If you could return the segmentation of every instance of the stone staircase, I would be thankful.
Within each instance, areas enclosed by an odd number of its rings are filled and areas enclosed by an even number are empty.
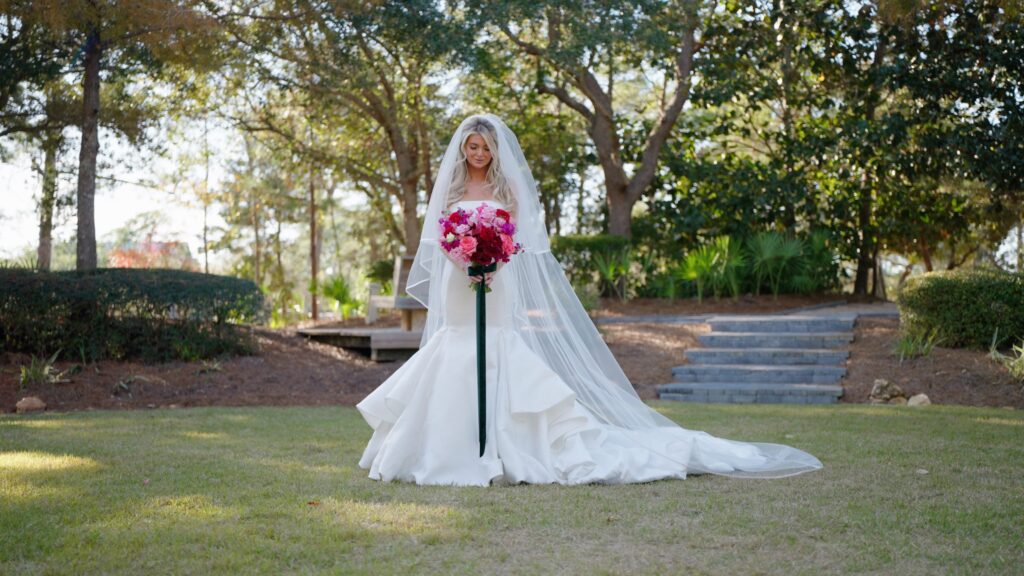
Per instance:
[[[673,368],[674,383],[658,386],[659,399],[695,402],[824,404],[835,402],[844,393],[840,381],[846,372],[845,363],[849,353],[845,346],[853,340],[853,326],[857,315],[820,316],[795,314],[764,316],[717,316],[706,319],[712,332],[699,336],[699,341],[708,347],[688,350],[685,356],[691,363]]]

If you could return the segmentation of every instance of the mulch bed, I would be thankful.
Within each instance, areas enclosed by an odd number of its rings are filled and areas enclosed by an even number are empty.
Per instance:
[[[18,389],[18,366],[29,361],[25,355],[7,354],[0,358],[0,406],[5,411],[13,411],[17,400],[28,395],[39,396],[47,405],[47,410],[61,410],[211,406],[356,404],[400,366],[395,363],[375,363],[363,356],[340,348],[310,341],[291,330],[259,329],[257,336],[261,353],[257,356],[234,357],[214,363],[184,362],[149,364],[134,362],[101,361],[70,377],[72,382]],[[58,370],[68,369],[73,362],[57,362]]]
[[[990,358],[987,352],[976,350],[943,348],[937,347],[927,356],[904,360],[901,364],[898,356],[892,355],[891,351],[899,336],[899,320],[894,318],[862,318],[858,319],[855,329],[855,340],[851,347],[847,376],[843,381],[845,389],[844,402],[862,403],[867,401],[875,379],[885,379],[900,386],[908,396],[920,393],[926,394],[933,403],[979,406],[1024,408],[1024,386],[1016,382],[1003,367]]]
[[[70,377],[71,382],[18,389],[18,369],[30,359],[24,354],[0,354],[0,410],[11,413],[20,397],[35,395],[45,400],[48,410],[127,409],[196,406],[291,405],[355,405],[399,367],[399,363],[375,363],[358,354],[304,339],[292,329],[257,329],[260,355],[225,359],[215,363],[179,362],[152,365],[139,362],[101,361]],[[930,356],[903,362],[889,353],[898,333],[897,319],[862,318],[857,323],[855,341],[852,345],[844,402],[865,402],[875,378],[886,378],[900,385],[909,394],[925,392],[934,403],[1024,408],[1024,389],[982,351],[937,349]],[[683,351],[698,344],[696,336],[707,329],[706,324],[680,325],[652,323],[599,324],[600,330],[626,374],[644,399],[656,398],[655,386],[672,380],[671,368],[683,363]],[[847,296],[806,297],[798,296],[765,297],[696,301],[635,300],[627,303],[609,301],[597,315],[612,316],[656,314],[762,313],[838,299],[852,300]],[[362,318],[316,325],[365,325]],[[397,326],[397,315],[386,315],[378,325]],[[57,362],[58,370],[70,369],[72,362]]]

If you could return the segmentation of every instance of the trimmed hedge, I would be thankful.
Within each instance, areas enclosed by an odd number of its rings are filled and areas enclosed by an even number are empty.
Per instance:
[[[902,321],[907,330],[927,332],[937,330],[943,346],[988,349],[998,329],[998,345],[1018,342],[1024,335],[1024,275],[1008,273],[993,269],[976,269],[935,272],[909,279],[897,298]]]
[[[608,257],[630,247],[630,240],[622,236],[603,234],[596,235],[576,235],[556,236],[552,238],[551,246],[552,252],[559,262],[572,282],[581,284],[592,282],[597,272],[593,259],[594,255],[599,254]]]
[[[43,272],[27,269],[1,269],[0,274],[0,344],[4,349],[35,354],[51,354],[60,349],[64,358],[87,359],[139,357],[146,361],[191,360],[227,354],[252,353],[256,348],[251,329],[240,324],[264,321],[266,314],[263,296],[258,287],[250,280],[177,270],[157,269],[99,269],[87,272]]]

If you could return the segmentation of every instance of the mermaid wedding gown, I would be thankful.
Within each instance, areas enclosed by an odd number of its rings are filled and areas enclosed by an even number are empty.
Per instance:
[[[483,457],[479,456],[477,430],[476,303],[466,274],[449,261],[445,266],[441,284],[448,293],[444,323],[410,359],[356,406],[374,432],[358,464],[374,479],[443,485],[480,485],[516,483],[636,483],[668,478],[685,478],[688,473],[727,473],[761,469],[767,460],[794,456],[805,465],[800,471],[822,467],[813,456],[783,445],[745,443],[717,438],[703,432],[672,428],[636,431],[602,424],[577,400],[574,392],[529,348],[512,321],[508,274],[496,273],[486,298],[487,441]],[[460,205],[467,209],[483,201],[461,201]]]

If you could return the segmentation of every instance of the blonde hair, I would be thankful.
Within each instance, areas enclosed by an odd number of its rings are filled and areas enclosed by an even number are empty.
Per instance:
[[[451,211],[453,205],[464,197],[468,178],[467,159],[464,146],[471,135],[476,134],[480,135],[491,152],[491,158],[486,175],[486,183],[491,189],[495,199],[504,205],[509,212],[515,212],[515,197],[501,169],[497,144],[497,133],[495,127],[484,118],[479,117],[472,120],[464,131],[459,147],[453,174],[446,201],[446,211]]]

